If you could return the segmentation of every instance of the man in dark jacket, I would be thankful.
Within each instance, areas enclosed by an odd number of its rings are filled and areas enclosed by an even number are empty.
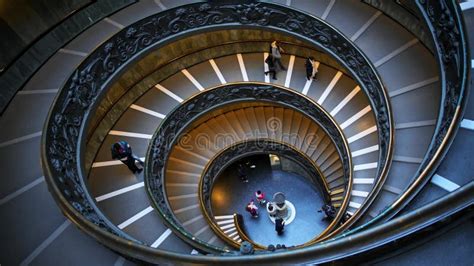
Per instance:
[[[272,74],[272,79],[277,80],[276,75],[276,70],[273,57],[270,53],[267,58],[266,57],[265,62],[268,66],[269,70],[265,72],[264,71],[265,75]]]
[[[310,58],[307,58],[305,62],[306,74],[307,80],[311,80],[312,76],[313,68],[312,60],[311,59],[313,58],[308,57]]]
[[[133,174],[142,172],[144,163],[139,158],[135,156],[132,152],[131,146],[125,141],[119,141],[115,143],[114,143],[111,148],[112,159],[119,160],[127,166]]]
[[[275,230],[277,233],[279,235],[283,234],[285,222],[282,218],[276,218],[275,221]]]

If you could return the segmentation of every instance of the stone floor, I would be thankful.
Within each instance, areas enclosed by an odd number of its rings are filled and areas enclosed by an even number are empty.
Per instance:
[[[252,162],[256,164],[256,168],[249,171],[248,178],[250,182],[245,183],[240,180],[235,167],[229,167],[216,181],[212,193],[212,210],[214,215],[226,215],[238,213],[243,215],[245,229],[249,238],[262,245],[277,244],[284,244],[288,247],[294,245],[302,244],[314,238],[327,227],[328,222],[322,220],[323,214],[316,212],[323,205],[323,198],[311,184],[310,182],[303,177],[295,174],[278,170],[272,170],[265,156],[252,157]],[[245,207],[250,200],[255,199],[254,192],[261,189],[266,195],[267,200],[271,200],[274,193],[279,192],[285,193],[287,200],[291,201],[295,206],[296,210],[296,217],[292,223],[285,227],[284,235],[278,236],[274,229],[274,225],[269,218],[263,205],[259,207],[259,218],[252,218],[249,213],[245,211]]]

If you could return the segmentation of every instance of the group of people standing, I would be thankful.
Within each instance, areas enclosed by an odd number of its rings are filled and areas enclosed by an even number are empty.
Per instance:
[[[257,218],[258,216],[258,208],[253,198],[252,198],[246,207],[246,211],[250,213],[250,214],[253,218]],[[257,190],[255,193],[255,197],[259,205],[265,205],[266,203],[265,195],[261,190]]]
[[[265,62],[268,66],[268,71],[264,71],[265,75],[272,74],[272,79],[277,80],[276,76],[278,72],[288,70],[283,65],[281,61],[281,54],[285,50],[279,45],[277,41],[273,41],[270,46],[270,51],[268,56],[265,60]],[[312,57],[308,57],[305,61],[306,76],[308,80],[316,79],[317,71],[318,73],[319,62]]]
[[[276,212],[276,208],[275,210],[271,209],[269,211],[269,208],[274,208],[272,204],[267,204],[267,200],[265,198],[265,193],[258,189],[255,193],[255,197],[257,202],[260,206],[264,206],[267,205],[267,211],[270,216]],[[254,199],[251,199],[249,203],[248,203],[246,207],[246,211],[254,218],[258,218],[259,216],[258,207],[255,203]],[[280,235],[283,234],[285,222],[284,219],[283,219],[279,217],[275,217],[275,230],[279,236]]]

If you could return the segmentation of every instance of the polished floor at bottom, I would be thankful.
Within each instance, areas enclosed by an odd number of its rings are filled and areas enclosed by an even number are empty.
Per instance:
[[[248,173],[248,182],[243,182],[239,179],[237,171],[235,167],[230,167],[224,171],[222,175],[215,181],[211,199],[212,203],[212,210],[214,215],[227,215],[235,213],[243,214],[244,222],[244,228],[249,238],[258,243],[267,246],[271,244],[275,245],[283,243],[286,247],[303,244],[314,238],[327,227],[329,221],[323,220],[324,215],[318,211],[324,203],[322,195],[311,184],[308,180],[301,176],[296,174],[279,170],[272,170],[263,157],[253,157],[252,163],[256,165],[256,169],[251,169]],[[296,216],[293,222],[285,227],[283,235],[277,235],[274,225],[268,216],[264,207],[259,205],[259,217],[253,218],[245,209],[246,205],[251,199],[255,199],[254,192],[261,189],[266,195],[266,200],[271,200],[274,193],[279,192],[283,192],[286,196],[287,200],[294,204],[296,211]]]

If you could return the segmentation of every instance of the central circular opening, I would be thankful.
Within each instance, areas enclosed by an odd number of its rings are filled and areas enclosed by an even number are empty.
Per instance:
[[[265,246],[281,244],[287,247],[304,244],[318,235],[328,226],[330,221],[324,218],[324,214],[318,212],[322,205],[326,204],[322,189],[314,182],[315,178],[292,158],[274,154],[260,154],[244,157],[230,165],[215,179],[211,193],[211,207],[214,217],[231,213],[240,213],[243,217],[243,226],[247,236],[255,242]],[[284,220],[282,233],[276,232],[281,223],[278,219]]]

